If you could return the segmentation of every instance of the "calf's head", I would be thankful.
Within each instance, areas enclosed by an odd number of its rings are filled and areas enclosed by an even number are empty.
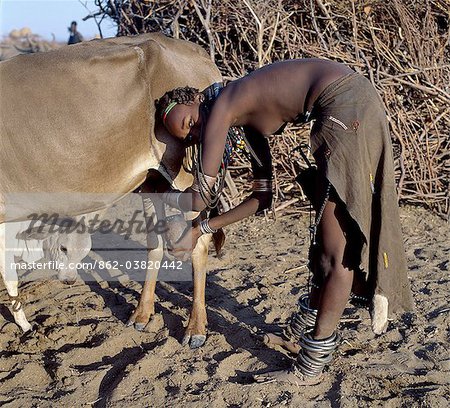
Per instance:
[[[91,235],[84,231],[82,227],[74,223],[68,228],[56,225],[42,225],[26,231],[24,235],[24,239],[42,241],[42,247],[45,260],[56,262],[58,274],[58,279],[68,284],[72,284],[76,279],[78,275],[77,264],[83,260],[88,254],[92,246]]]

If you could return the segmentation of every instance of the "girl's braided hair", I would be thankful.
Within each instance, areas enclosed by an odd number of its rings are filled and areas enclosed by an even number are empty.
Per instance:
[[[179,87],[165,93],[160,99],[156,101],[157,112],[162,115],[170,103],[175,102],[181,104],[189,105],[193,103],[197,95],[199,95],[199,90],[192,87],[187,86],[185,87]]]

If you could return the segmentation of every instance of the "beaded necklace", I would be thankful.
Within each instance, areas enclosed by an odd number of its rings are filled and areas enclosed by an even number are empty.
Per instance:
[[[224,153],[222,160],[222,165],[226,167],[230,164],[237,154],[242,153],[249,153],[249,151],[245,140],[244,131],[242,127],[231,127],[227,134],[225,146]]]
[[[203,151],[202,146],[203,144],[201,139],[198,148],[197,157],[193,156],[193,162],[195,165],[197,179],[201,196],[208,208],[214,208],[217,204],[225,182],[225,176],[228,166],[238,153],[243,153],[248,156],[252,155],[261,167],[263,165],[247,141],[245,136],[245,132],[243,126],[234,126],[229,128],[226,138],[221,164],[219,168],[215,185],[211,188],[206,181],[204,175],[202,159],[202,155]],[[204,133],[204,128],[215,101],[223,88],[223,85],[219,83],[214,83],[203,92],[205,99],[200,108],[200,112],[202,116],[202,121],[201,138]]]

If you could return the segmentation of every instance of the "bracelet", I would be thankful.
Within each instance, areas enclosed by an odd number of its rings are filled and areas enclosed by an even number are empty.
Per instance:
[[[212,234],[218,231],[216,230],[218,229],[213,229],[209,224],[209,220],[208,218],[200,222],[200,230],[202,233],[203,234]]]
[[[252,185],[252,191],[257,192],[271,192],[272,190],[272,180],[268,179],[254,179]]]

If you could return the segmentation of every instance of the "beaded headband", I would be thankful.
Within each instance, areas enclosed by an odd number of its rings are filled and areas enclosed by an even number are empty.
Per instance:
[[[162,118],[164,125],[167,117],[167,116],[172,109],[177,105],[177,102],[173,101],[167,106],[163,113]]]

